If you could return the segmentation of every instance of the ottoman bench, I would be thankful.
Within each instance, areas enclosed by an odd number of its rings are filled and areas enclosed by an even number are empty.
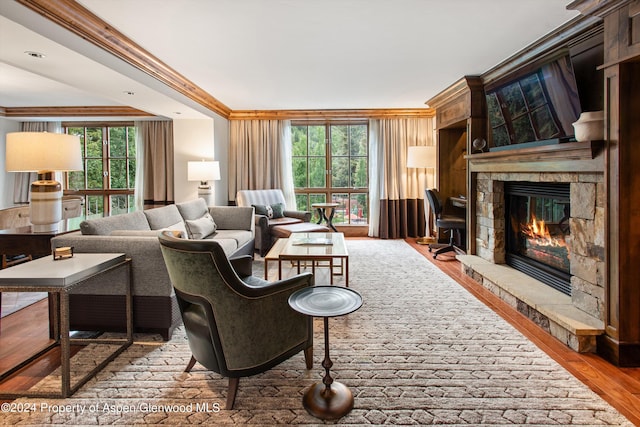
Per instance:
[[[282,225],[279,225],[271,227],[271,233],[274,238],[288,238],[292,233],[297,232],[331,232],[331,229],[325,226],[307,222],[301,222],[303,223],[298,223]]]

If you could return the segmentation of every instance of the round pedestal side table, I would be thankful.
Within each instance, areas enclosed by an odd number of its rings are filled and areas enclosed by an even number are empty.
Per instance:
[[[310,414],[318,418],[326,420],[334,420],[342,417],[352,410],[354,402],[353,394],[349,388],[340,382],[334,381],[330,374],[330,369],[333,365],[329,355],[329,337],[328,318],[346,315],[359,309],[363,302],[361,295],[357,292],[349,288],[334,286],[316,286],[298,290],[291,295],[288,301],[291,308],[299,313],[315,317],[322,317],[324,321],[324,337],[325,355],[322,365],[325,370],[325,374],[321,383],[317,383],[308,388],[303,397],[303,405]]]
[[[313,203],[311,207],[317,210],[319,217],[317,224],[321,224],[323,220],[326,222],[327,226],[331,228],[335,233],[337,230],[333,224],[333,220],[335,213],[335,209],[340,205],[337,203]],[[326,212],[328,209],[330,213],[328,217]]]

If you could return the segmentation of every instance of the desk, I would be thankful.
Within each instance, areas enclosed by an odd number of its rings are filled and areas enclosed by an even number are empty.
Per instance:
[[[322,363],[325,373],[322,383],[313,384],[303,395],[303,405],[309,414],[324,420],[332,420],[341,418],[353,409],[354,400],[352,392],[344,384],[334,381],[330,374],[330,369],[333,365],[329,355],[329,339],[328,318],[346,315],[358,310],[362,305],[363,301],[361,295],[354,290],[342,287],[326,286],[316,286],[300,289],[289,296],[288,302],[292,309],[302,314],[317,317],[323,317],[324,323],[324,335],[325,357]]]
[[[467,200],[466,198],[458,197],[450,197],[449,199],[454,207],[466,209],[467,205]]]
[[[337,203],[313,203],[311,207],[317,209],[320,218],[316,224],[321,224],[323,219],[334,232],[338,231],[332,223],[333,218],[335,213],[335,208],[340,205]],[[325,215],[328,209],[330,211],[329,216]]]
[[[54,261],[52,256],[42,258],[6,269],[0,271],[0,292],[49,292],[49,302],[53,301],[52,319],[55,343],[48,345],[16,366],[0,374],[0,380],[4,379],[56,346],[60,345],[61,379],[61,389],[59,393],[47,391],[37,392],[0,392],[0,399],[10,399],[18,397],[45,397],[64,398],[71,395],[129,346],[133,341],[133,320],[130,259],[126,259],[124,254],[108,254],[93,253],[89,254],[75,254],[72,258]],[[74,288],[93,276],[121,267],[126,267],[129,273],[125,285],[127,325],[125,339],[71,339],[69,328],[69,292]],[[99,344],[119,345],[109,356],[81,378],[75,384],[71,384],[70,360],[70,345],[86,345],[90,343]]]

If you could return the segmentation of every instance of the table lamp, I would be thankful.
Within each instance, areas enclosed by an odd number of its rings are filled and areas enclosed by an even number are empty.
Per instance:
[[[213,206],[215,203],[212,186],[208,184],[209,180],[221,180],[219,162],[217,161],[203,161],[188,161],[188,181],[198,181],[201,183],[198,187],[198,197],[204,198],[207,203],[207,206]]]
[[[436,164],[436,146],[409,146],[407,154],[407,168],[435,168]],[[415,241],[419,244],[423,244],[434,243],[431,234],[430,208],[428,202],[425,196],[424,201],[424,208],[427,232],[427,236],[419,238]]]
[[[58,230],[62,216],[62,197],[63,193],[61,184],[54,180],[54,171],[64,171],[83,170],[83,162],[79,137],[72,135],[43,132],[14,132],[6,134],[6,171],[11,172],[37,172],[38,176],[37,180],[32,183],[30,189],[30,219],[34,232],[54,232]]]

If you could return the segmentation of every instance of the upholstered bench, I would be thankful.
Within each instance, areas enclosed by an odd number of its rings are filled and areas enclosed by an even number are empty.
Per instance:
[[[325,226],[309,222],[298,223],[281,225],[271,226],[271,233],[274,238],[288,238],[291,233],[298,232],[331,232],[331,229]]]

